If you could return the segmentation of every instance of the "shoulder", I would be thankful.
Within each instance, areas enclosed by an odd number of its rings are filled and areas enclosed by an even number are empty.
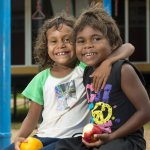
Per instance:
[[[117,80],[121,82],[122,79],[124,79],[123,81],[127,82],[126,83],[131,81],[135,79],[132,78],[139,79],[140,79],[140,80],[145,87],[146,83],[142,74],[130,61],[126,60],[122,59],[124,60],[120,60],[114,63],[112,67],[111,75],[116,82]]]
[[[128,82],[132,82],[137,76],[137,75],[133,67],[130,65],[126,63],[122,65],[121,71],[121,75],[122,81]]]
[[[41,78],[48,77],[49,75],[49,69],[44,69],[46,70],[43,70],[36,75],[35,76],[34,78],[40,79]]]
[[[143,76],[137,69],[138,68],[134,68],[136,67],[130,64],[126,63],[122,65],[121,72],[121,85],[124,86],[128,87],[129,89],[129,86],[135,89],[138,85],[138,87],[141,86],[145,87],[146,83]]]
[[[47,69],[45,69],[39,72],[36,76],[42,76],[48,74],[49,70],[49,68]]]
[[[39,86],[44,84],[49,75],[49,69],[46,69],[40,72],[36,75],[34,77],[30,82],[29,84],[34,85],[36,84],[39,85]]]
[[[142,74],[131,62],[127,61],[125,61],[127,62],[123,64],[121,70],[121,76],[125,77],[126,79],[126,77],[132,80],[133,80],[133,78],[140,80],[145,87],[146,85],[146,83],[144,78]]]
[[[136,76],[134,75],[142,76],[142,75],[139,71],[130,61],[126,60],[121,60],[117,61],[115,64],[114,62],[113,69],[115,70],[119,73],[120,71],[121,76],[132,76],[130,75]]]
[[[121,68],[121,73],[122,75],[127,74],[134,74],[135,73],[135,69],[132,67],[134,66],[132,66],[128,63],[124,63]]]
[[[116,84],[118,84],[116,83],[120,84],[121,80],[122,73],[121,73],[123,65],[127,62],[124,60],[119,60],[115,62],[112,66],[111,75],[110,73],[109,79]]]

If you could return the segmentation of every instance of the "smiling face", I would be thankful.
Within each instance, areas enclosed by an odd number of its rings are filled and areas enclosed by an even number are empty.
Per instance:
[[[84,62],[85,63],[89,66],[97,67],[103,60],[105,60],[108,55],[112,52],[112,48],[108,41],[99,30],[96,30],[89,26],[85,26],[85,28],[77,33],[76,40],[76,53],[79,60]]]
[[[54,64],[60,65],[64,65],[62,66],[68,65],[76,60],[76,57],[73,45],[70,42],[70,37],[73,29],[70,27],[64,24],[61,24],[59,29],[57,31],[55,27],[50,28],[47,32],[48,46],[48,54],[51,59],[56,63]]]

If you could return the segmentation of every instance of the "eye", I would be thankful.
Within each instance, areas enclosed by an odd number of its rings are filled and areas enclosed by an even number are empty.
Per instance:
[[[57,43],[57,41],[55,40],[50,40],[49,39],[48,44],[53,45]]]
[[[84,43],[84,39],[80,38],[75,41],[77,42],[75,43],[80,44]]]
[[[100,41],[102,39],[98,36],[94,36],[92,40],[95,42]]]
[[[70,39],[68,38],[64,38],[63,42],[64,40],[64,43],[70,43]]]
[[[56,43],[56,41],[54,39],[53,41],[49,41],[52,43]]]

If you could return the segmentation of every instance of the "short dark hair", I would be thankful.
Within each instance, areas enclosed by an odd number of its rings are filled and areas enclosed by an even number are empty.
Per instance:
[[[84,29],[85,26],[89,26],[100,31],[108,40],[111,46],[114,46],[116,48],[120,46],[121,46],[122,42],[119,29],[115,21],[103,8],[98,5],[95,4],[95,5],[84,10],[83,11],[79,17],[76,21],[74,28],[73,37],[75,42],[77,34]]]

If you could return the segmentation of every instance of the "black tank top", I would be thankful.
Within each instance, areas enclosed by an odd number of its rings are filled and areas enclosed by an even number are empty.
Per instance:
[[[97,93],[94,92],[92,85],[92,78],[89,77],[93,72],[94,71],[92,67],[87,67],[84,72],[83,81],[86,88],[88,102],[89,108],[91,112],[91,120],[90,118],[91,123],[99,124],[101,126],[105,128],[109,131],[112,132],[116,130],[121,126],[134,114],[136,110],[135,108],[127,97],[124,93],[121,88],[121,69],[123,64],[126,63],[132,65],[142,82],[145,86],[145,82],[144,79],[138,70],[128,61],[124,60],[120,60],[113,64],[111,72],[106,84],[104,88],[104,90],[102,90]],[[132,142],[137,143],[143,150],[145,147],[145,141],[143,138],[143,127],[127,137],[132,140]]]

